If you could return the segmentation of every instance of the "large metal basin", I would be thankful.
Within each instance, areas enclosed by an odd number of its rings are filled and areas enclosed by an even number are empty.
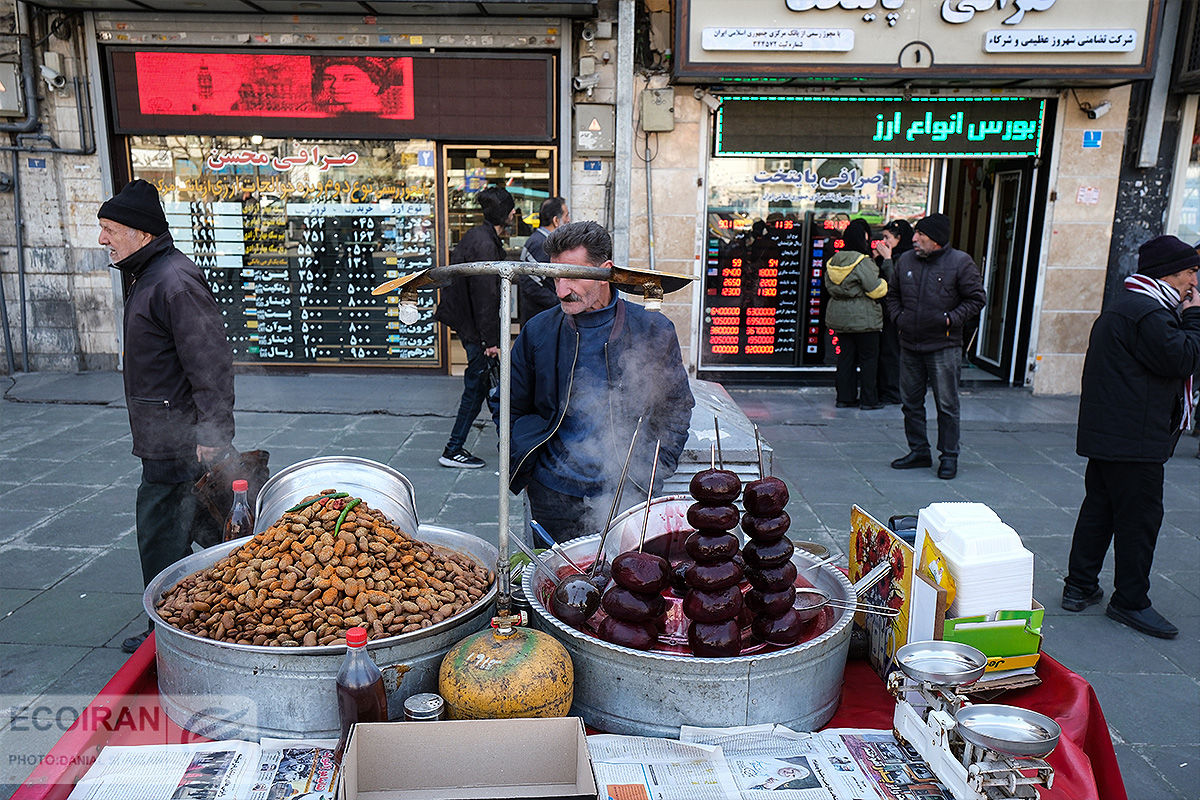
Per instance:
[[[776,652],[727,658],[705,658],[641,651],[614,645],[570,627],[552,615],[529,585],[524,588],[533,610],[533,626],[556,637],[572,655],[575,681],[572,713],[581,716],[587,724],[601,730],[619,734],[676,737],[682,724],[717,728],[777,722],[798,731],[816,731],[830,719],[838,706],[853,617],[853,612],[838,610],[831,629],[810,641]],[[647,539],[675,529],[693,499],[685,496],[656,497],[651,506]],[[636,547],[645,509],[645,502],[617,517],[605,548],[610,558],[630,546]],[[855,592],[844,574],[829,565],[806,572],[805,577],[833,598],[852,601]],[[564,543],[558,547],[574,560],[589,560],[596,554],[598,534]],[[814,564],[816,558],[800,550],[792,557],[798,568]],[[539,573],[526,569],[523,580],[546,582]]]
[[[225,543],[184,558],[157,575],[143,594],[143,606],[155,625],[160,703],[172,720],[185,729],[210,738],[235,738],[257,741],[263,737],[336,737],[339,732],[335,679],[345,653],[345,646],[297,647],[265,647],[218,642],[178,630],[165,623],[155,610],[155,601],[181,579],[210,566],[243,544],[244,540]],[[495,581],[478,603],[459,615],[421,630],[370,642],[367,647],[375,663],[386,672],[390,718],[402,718],[404,699],[415,693],[437,691],[438,672],[443,655],[463,638],[487,626],[494,613]],[[490,571],[499,556],[495,547],[479,537],[452,529],[426,525],[416,530],[416,538],[470,555]]]
[[[307,496],[326,489],[335,489],[363,499],[369,506],[382,512],[400,529],[411,534],[419,525],[413,486],[405,476],[387,465],[364,458],[349,456],[326,456],[301,461],[282,469],[265,483],[257,498],[255,534],[265,530],[282,517],[284,512]]]

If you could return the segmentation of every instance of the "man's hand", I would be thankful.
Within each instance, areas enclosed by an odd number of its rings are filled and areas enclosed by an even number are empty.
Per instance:
[[[493,346],[491,347],[485,348],[484,353],[487,357],[496,358],[499,356],[499,346]]]
[[[222,447],[210,447],[201,445],[197,445],[196,451],[197,459],[201,464],[207,465],[216,461],[219,456],[223,453],[226,448]]]
[[[1184,294],[1181,309],[1200,307],[1200,290],[1196,287],[1192,287]]]

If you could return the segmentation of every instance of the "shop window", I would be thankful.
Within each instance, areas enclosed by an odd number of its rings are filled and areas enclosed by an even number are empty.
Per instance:
[[[702,326],[701,369],[784,368],[831,365],[836,362],[837,340],[824,326],[824,265],[843,245],[840,233],[852,218],[864,218],[873,228],[872,242],[878,241],[883,225],[895,218],[914,220],[926,213],[936,160],[875,157],[793,158],[747,158],[713,157],[708,166],[707,237]]]
[[[391,278],[433,266],[436,249],[435,216],[436,173],[434,144],[429,141],[334,141],[236,136],[130,136],[132,174],[158,186],[176,246],[196,261],[218,300],[237,363],[417,366],[441,366],[437,328],[432,319],[435,295],[430,289],[421,293],[419,322],[404,327],[397,320],[398,295],[371,296],[371,288]]]
[[[1177,231],[1176,236],[1190,243],[1200,242],[1200,117],[1197,117],[1190,135],[1190,142],[1185,139],[1184,146],[1188,147],[1188,156],[1184,180],[1181,192]]]

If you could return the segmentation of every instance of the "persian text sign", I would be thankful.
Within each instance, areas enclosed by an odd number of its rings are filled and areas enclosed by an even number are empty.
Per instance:
[[[964,99],[872,97],[858,98],[818,97],[726,97],[718,113],[716,156],[747,156],[841,155],[852,156],[1027,156],[1039,154],[1045,101],[1025,98],[978,98]]]
[[[703,32],[703,46],[705,50],[763,50],[848,52],[854,48],[854,31],[847,29],[706,27]]]
[[[1137,32],[1131,29],[1123,30],[1032,30],[1028,31],[990,30],[983,41],[986,52],[999,53],[1043,52],[1048,53],[1093,52],[1132,52],[1138,41]]]

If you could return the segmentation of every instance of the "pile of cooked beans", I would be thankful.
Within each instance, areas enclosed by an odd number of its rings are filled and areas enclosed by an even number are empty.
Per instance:
[[[416,540],[366,503],[331,489],[306,498],[271,526],[210,567],[188,577],[164,593],[157,606],[158,614],[174,628],[221,642],[271,646],[312,646],[344,644],[346,631],[353,626],[365,626],[373,639],[419,630],[452,617],[481,600],[491,584],[494,575],[466,554]]]

